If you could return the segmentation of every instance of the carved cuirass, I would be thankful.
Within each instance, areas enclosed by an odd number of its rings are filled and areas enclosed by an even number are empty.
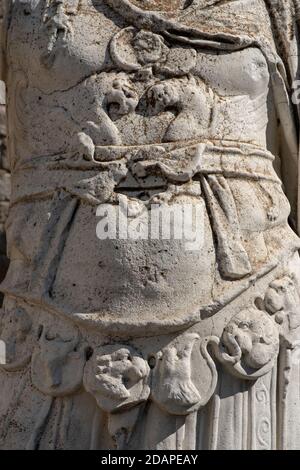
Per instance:
[[[6,295],[1,315],[1,337],[7,348],[7,360],[0,368],[0,382],[12,391],[0,398],[0,413],[6,416],[0,436],[3,448],[37,448],[201,449],[266,449],[298,447],[300,440],[299,404],[295,398],[299,379],[299,256],[300,240],[296,232],[298,172],[297,110],[292,95],[296,67],[291,58],[297,56],[297,12],[292,2],[287,2],[284,16],[278,16],[279,6],[263,0],[202,1],[164,0],[8,0],[2,35],[3,75],[7,88],[9,151],[12,179],[11,207],[6,225],[10,266],[0,290]],[[187,213],[195,230],[176,236],[185,225]],[[161,232],[161,220],[169,224],[170,233]],[[22,423],[13,435],[11,421]]]

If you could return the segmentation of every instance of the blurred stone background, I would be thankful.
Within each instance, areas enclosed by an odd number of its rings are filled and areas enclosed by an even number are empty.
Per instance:
[[[5,105],[5,87],[4,83],[0,81],[0,282],[2,281],[6,273],[8,266],[8,260],[6,254],[5,221],[8,213],[10,189],[10,177],[8,169],[8,165],[6,147],[6,128]],[[0,25],[1,27],[2,15],[2,6],[3,8],[2,0],[0,0]],[[0,292],[0,306],[1,306],[3,297]]]
[[[4,83],[0,81],[0,282],[2,281],[6,273],[8,266],[8,260],[6,256],[6,241],[4,225],[8,213],[10,189],[10,175],[8,169],[8,165],[6,149],[6,145],[5,100],[5,88]],[[2,294],[0,294],[0,304],[2,304]]]

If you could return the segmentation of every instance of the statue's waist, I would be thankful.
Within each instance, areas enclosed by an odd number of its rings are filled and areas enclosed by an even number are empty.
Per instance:
[[[239,143],[228,141],[208,141],[196,142],[185,142],[137,146],[104,146],[95,148],[94,160],[85,159],[83,155],[63,154],[46,157],[36,157],[28,160],[13,172],[13,183],[12,204],[23,200],[44,197],[62,189],[73,195],[86,200],[90,203],[97,204],[103,202],[103,192],[105,192],[105,200],[110,201],[108,192],[118,192],[118,188],[123,187],[135,189],[163,188],[170,184],[183,184],[206,175],[220,175],[230,178],[240,178],[269,181],[280,185],[280,181],[273,167],[274,156],[268,150],[246,143]]]

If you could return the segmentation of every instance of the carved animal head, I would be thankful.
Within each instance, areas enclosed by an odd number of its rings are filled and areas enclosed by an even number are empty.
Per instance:
[[[167,81],[162,82],[155,85],[148,91],[148,98],[149,102],[157,113],[158,113],[168,108],[176,106],[180,104],[181,100],[181,93],[180,82],[178,81],[167,80]]]
[[[128,408],[145,400],[148,396],[150,391],[147,383],[150,370],[146,361],[130,346],[116,344],[114,345],[109,345],[98,348],[88,363],[85,370],[84,383],[87,390],[94,395],[100,408],[110,412],[123,408]]]
[[[233,317],[223,332],[222,341],[232,357],[236,356],[237,360],[243,361],[248,366],[255,369],[259,369],[267,364],[278,354],[279,346],[279,333],[276,325],[272,319],[266,313],[254,308],[249,308],[239,313]]]
[[[299,304],[299,295],[297,291],[297,287],[294,280],[292,276],[287,275],[279,279],[274,280],[270,285],[266,293],[264,302],[266,309],[270,314],[274,314],[280,311],[286,311],[294,310]]]
[[[108,105],[116,105],[114,110],[114,114],[121,116],[133,112],[136,108],[139,102],[139,97],[137,92],[132,83],[125,77],[120,76],[113,81],[112,87],[106,98]]]

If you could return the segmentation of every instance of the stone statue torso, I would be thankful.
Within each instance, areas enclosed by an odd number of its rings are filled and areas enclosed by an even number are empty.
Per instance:
[[[267,61],[262,51],[257,46],[229,52],[198,49],[168,40],[157,34],[134,28],[102,2],[85,0],[80,2],[41,2],[33,12],[25,3],[16,2],[9,30],[8,60],[12,82],[11,94],[19,97],[14,150],[11,154],[12,164],[16,169],[17,186],[16,202],[27,196],[21,192],[27,186],[22,179],[22,170],[32,159],[48,166],[55,155],[76,154],[83,145],[84,158],[103,160],[103,148],[134,149],[149,145],[149,160],[156,145],[185,147],[195,142],[210,142],[214,146],[234,147],[243,144],[268,152],[268,133],[274,136],[276,120]],[[141,240],[97,240],[95,232],[95,218],[92,207],[81,205],[74,220],[87,231],[92,242],[83,249],[81,256],[75,257],[71,254],[81,246],[81,231],[71,230],[62,258],[57,268],[52,295],[59,302],[63,297],[68,310],[75,312],[98,312],[95,317],[116,316],[122,319],[125,311],[131,322],[138,323],[140,318],[154,318],[158,323],[165,318],[187,318],[200,307],[204,309],[214,303],[211,294],[214,285],[216,257],[212,231],[201,186],[195,177],[181,186],[181,194],[175,196],[170,204],[201,204],[203,208],[204,245],[200,250],[187,252],[183,248],[181,241],[169,240],[145,242]],[[238,211],[241,229],[251,257],[251,247],[255,243],[256,251],[253,267],[241,275],[233,273],[228,276],[241,277],[256,270],[255,266],[268,261],[267,241],[255,234],[282,225],[287,219],[289,206],[283,193],[269,181],[257,183],[237,176],[228,180],[229,190],[239,201]],[[117,183],[108,175],[114,193],[123,194],[129,202],[149,200],[157,195],[161,200],[172,191],[164,176],[132,179],[131,169],[127,176],[121,175]],[[21,240],[11,248],[28,260],[38,257],[41,233],[35,226],[31,246]],[[31,177],[39,182],[32,192],[40,193],[50,191],[43,186],[38,175],[33,172]],[[269,216],[264,203],[269,200],[276,217]],[[83,133],[92,147],[80,141]],[[190,299],[187,313],[185,293]],[[58,184],[54,175],[52,189]],[[277,149],[274,139],[271,150]],[[53,173],[44,179],[51,180]]]

